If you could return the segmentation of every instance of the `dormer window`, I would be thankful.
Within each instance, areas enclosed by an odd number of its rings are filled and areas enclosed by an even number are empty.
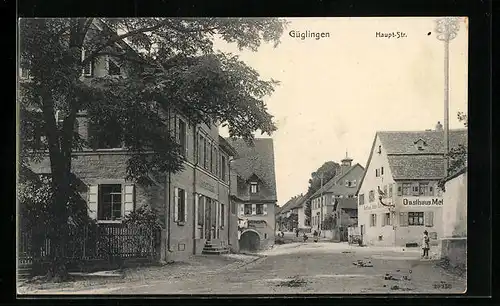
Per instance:
[[[379,145],[378,148],[378,152],[376,153],[381,154],[381,145]]]
[[[253,194],[258,192],[258,183],[256,182],[251,182],[250,185],[250,192],[253,193]]]
[[[427,145],[425,141],[424,140],[420,138],[419,140],[418,138],[418,140],[414,142],[416,149],[420,151],[423,151]]]

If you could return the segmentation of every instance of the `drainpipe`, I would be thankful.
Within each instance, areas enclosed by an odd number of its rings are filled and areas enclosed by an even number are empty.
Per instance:
[[[167,251],[171,253],[174,250],[171,250],[171,222],[170,218],[171,212],[171,207],[170,203],[171,197],[171,172],[169,172],[168,175],[168,187],[166,191],[169,194],[164,198],[169,199],[166,201],[167,211],[166,217],[167,227]],[[170,134],[171,131],[171,110],[169,107],[168,112],[168,122],[169,126],[168,130]]]
[[[196,255],[196,243],[197,221],[196,223],[197,212],[196,207],[198,210],[200,209],[199,204],[199,200],[198,202],[198,206],[196,206],[196,199],[198,196],[196,192],[196,178],[198,162],[198,158],[197,154],[194,154],[195,160],[193,170],[193,207],[195,207],[195,209],[193,209],[193,254]],[[198,148],[198,146],[196,142],[198,133],[195,131],[197,131],[196,126],[193,126],[193,152],[197,152]]]
[[[228,170],[229,176],[228,174],[229,181],[229,185],[228,183],[229,188],[228,197],[228,216],[227,220],[228,226],[228,245],[231,246],[232,246],[231,241],[231,230],[230,221],[232,216],[231,209],[232,205],[231,200],[231,163],[233,160],[234,159],[230,157],[228,163]]]

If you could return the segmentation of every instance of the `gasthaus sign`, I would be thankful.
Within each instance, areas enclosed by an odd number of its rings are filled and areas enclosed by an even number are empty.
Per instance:
[[[441,198],[427,198],[411,197],[407,197],[402,199],[403,206],[442,206],[443,204],[443,199]]]

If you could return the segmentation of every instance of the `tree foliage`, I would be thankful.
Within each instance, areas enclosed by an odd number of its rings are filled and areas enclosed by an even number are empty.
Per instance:
[[[52,221],[51,229],[56,247],[54,266],[60,274],[64,274],[62,256],[67,237],[67,222],[74,216],[67,204],[71,197],[71,160],[73,152],[95,146],[98,136],[104,138],[118,135],[130,157],[127,164],[127,178],[145,184],[151,183],[149,177],[182,170],[183,157],[174,135],[165,129],[165,123],[171,120],[171,111],[181,111],[191,124],[208,123],[221,123],[227,126],[231,137],[242,137],[250,143],[256,130],[270,134],[277,129],[262,99],[271,94],[278,82],[273,80],[262,80],[257,72],[233,55],[220,52],[213,47],[215,39],[237,44],[240,49],[257,50],[262,42],[271,42],[277,45],[286,25],[284,21],[274,18],[245,19],[241,18],[214,18],[182,19],[160,18],[120,18],[108,19],[86,18],[60,18],[56,19],[21,19],[20,24],[20,66],[29,71],[30,81],[21,82],[19,90],[20,140],[19,144],[21,168],[27,168],[30,162],[36,162],[48,154],[51,170],[49,185],[52,195],[45,208]],[[82,77],[82,70],[90,64],[96,67],[104,63],[113,63],[125,72],[125,76],[95,75],[91,78]],[[91,129],[89,137],[85,140],[75,128],[77,115],[86,111]]]
[[[309,181],[308,191],[305,198],[308,198],[314,194],[318,190],[321,188],[321,176],[323,176],[323,184],[325,184],[329,181],[339,173],[341,168],[339,164],[333,161],[326,162],[314,172],[311,173],[311,177]],[[311,216],[311,205],[310,200],[306,202],[305,210],[306,222],[310,224]]]
[[[468,152],[467,145],[459,144],[457,147],[451,148],[447,155],[449,163],[448,168],[448,175],[452,175],[463,169],[463,167],[467,165],[467,156]],[[463,123],[466,128],[468,127],[468,115],[462,112],[458,112],[457,117],[459,121]],[[439,182],[438,185],[445,192],[445,178]]]

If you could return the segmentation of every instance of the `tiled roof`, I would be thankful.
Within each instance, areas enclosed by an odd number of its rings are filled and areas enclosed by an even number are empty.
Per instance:
[[[377,132],[378,135],[387,154],[417,154],[417,155],[434,153],[437,154],[444,154],[443,131],[437,131],[433,130],[431,131],[387,131]],[[456,147],[459,144],[467,145],[467,129],[456,129],[449,131],[449,138],[450,148]],[[422,138],[426,145],[424,150],[420,151],[415,147],[415,142]]]
[[[369,158],[368,157],[367,168],[374,153],[377,136],[379,137],[388,158],[390,168],[394,179],[441,179],[444,175],[444,164],[443,155],[445,150],[443,140],[444,136],[443,131],[429,130],[427,131],[381,131],[377,132],[374,138]],[[450,149],[462,145],[467,145],[468,129],[455,129],[449,131],[449,139]],[[422,140],[425,145],[423,150],[419,150],[415,144],[418,140]],[[356,192],[358,192],[364,180],[364,175]]]
[[[296,208],[298,208],[302,206],[306,199],[305,196],[301,195],[300,195],[292,197],[289,201],[288,201],[279,209],[279,213],[284,213],[292,210]]]
[[[388,158],[391,171],[395,180],[400,179],[440,179],[444,177],[444,160],[442,155],[389,155]]]
[[[274,161],[274,153],[273,140],[269,138],[255,138],[253,142],[254,146],[250,146],[242,139],[236,139],[226,138],[229,144],[235,149],[239,157],[232,162],[232,169],[242,178],[246,180],[250,179],[254,174],[265,183],[271,192],[270,196],[276,199],[277,196],[276,191],[275,166]]]
[[[306,197],[302,195],[301,195],[299,196],[298,196],[290,208],[290,209],[301,208],[304,203],[306,199]]]
[[[324,194],[325,192],[337,194],[355,194],[356,190],[356,188],[350,187],[346,187],[344,184],[336,185],[340,180],[350,172],[357,167],[361,167],[363,170],[363,167],[358,163],[353,166],[350,167],[344,174],[340,174],[336,176],[330,180],[321,188],[316,191],[310,198],[315,198],[315,197],[320,195],[322,191]]]

